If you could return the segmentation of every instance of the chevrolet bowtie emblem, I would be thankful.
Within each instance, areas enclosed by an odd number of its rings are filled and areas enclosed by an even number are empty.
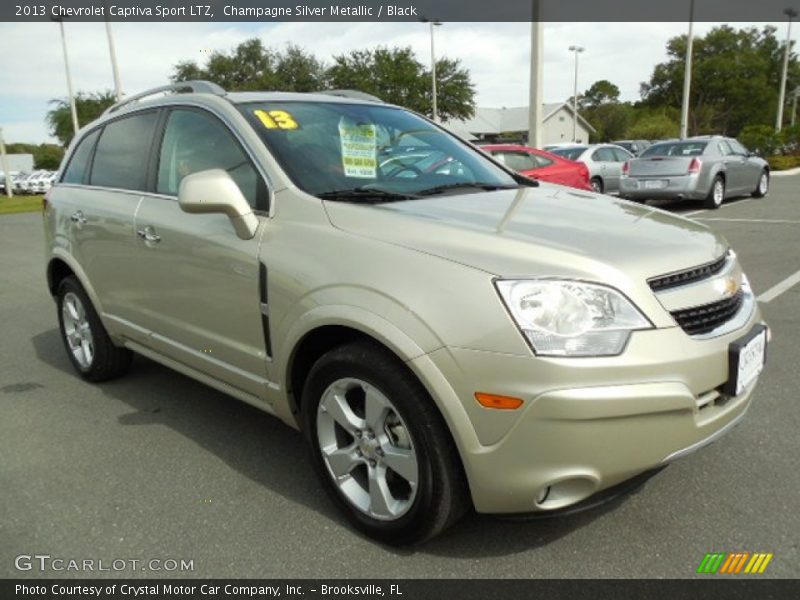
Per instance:
[[[715,286],[720,292],[723,296],[727,297],[734,296],[737,292],[739,288],[739,284],[733,277],[729,277],[717,281]]]

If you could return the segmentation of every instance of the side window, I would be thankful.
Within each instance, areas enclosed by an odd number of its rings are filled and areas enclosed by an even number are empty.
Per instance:
[[[145,190],[146,174],[153,133],[157,118],[157,111],[148,111],[110,122],[105,126],[98,142],[94,160],[91,170],[91,185],[131,190]]]
[[[631,159],[631,156],[621,149],[613,148],[612,151],[616,158],[616,162],[624,162]]]
[[[523,152],[516,152],[505,151],[498,153],[502,158],[502,162],[511,169],[518,171],[532,170],[538,167],[533,157]]]
[[[538,167],[546,167],[551,165],[555,162],[548,158],[539,155],[531,154],[531,158],[537,163]]]
[[[611,149],[606,147],[597,149],[593,154],[591,158],[595,161],[600,162],[615,162],[616,160],[614,155]]]
[[[62,183],[69,183],[78,184],[85,183],[88,169],[96,142],[100,134],[99,129],[88,134],[80,141],[71,158],[62,178]]]
[[[748,150],[739,142],[737,140],[731,139],[729,143],[734,152],[739,155],[746,156],[749,154]]]
[[[266,189],[261,178],[247,156],[228,130],[217,118],[196,110],[176,109],[171,112],[168,118],[160,153],[157,183],[156,189],[160,194],[177,195],[180,182],[185,176],[195,172],[211,169],[223,169],[230,175],[252,207],[259,209],[266,209],[266,201],[258,201],[266,196]]]
[[[718,144],[719,150],[721,155],[726,156],[733,155],[734,153],[729,144],[725,141],[719,141]]]

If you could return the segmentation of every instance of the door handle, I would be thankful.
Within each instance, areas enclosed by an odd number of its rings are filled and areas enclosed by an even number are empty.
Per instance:
[[[146,242],[155,244],[161,241],[161,236],[156,234],[152,227],[148,226],[141,229],[137,230],[137,235],[141,238]]]
[[[87,221],[87,219],[82,211],[78,209],[78,211],[72,214],[70,218],[73,223],[80,225],[84,225]]]

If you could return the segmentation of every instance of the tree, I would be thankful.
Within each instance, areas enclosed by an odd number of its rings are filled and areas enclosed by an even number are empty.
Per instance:
[[[753,27],[739,30],[723,25],[713,29],[704,37],[696,38],[694,47],[689,134],[713,133],[735,135],[747,124],[773,124],[775,120],[779,83],[783,54],[783,45],[776,37],[776,28],[769,26],[759,29]],[[673,38],[667,44],[668,60],[656,66],[649,81],[641,85],[641,92],[645,103],[652,107],[680,107],[683,87],[685,50],[687,39],[685,35]],[[800,82],[800,67],[796,53],[791,54],[787,89],[794,89]]]
[[[640,110],[637,115],[636,121],[627,130],[626,137],[630,139],[645,139],[650,140],[676,138],[679,134],[679,123],[678,118],[670,114],[669,110],[657,111]]]
[[[344,55],[334,56],[334,63],[328,70],[329,81],[332,88],[357,89],[377,96],[387,102],[400,105],[432,117],[432,91],[430,71],[417,61],[410,47],[394,48],[379,47],[373,50],[356,50]],[[443,120],[468,118],[475,113],[474,88],[467,70],[461,68],[459,61],[444,58],[437,61],[437,106],[439,117]]]
[[[175,82],[196,79],[205,79],[218,84],[228,90],[276,90],[308,92],[334,88],[359,90],[428,115],[432,115],[431,73],[415,57],[410,47],[394,48],[379,47],[371,50],[358,50],[334,57],[333,62],[329,67],[313,55],[294,45],[289,45],[283,50],[275,50],[265,47],[259,39],[254,38],[244,42],[229,52],[214,51],[202,67],[194,61],[185,61],[175,65],[171,79]],[[444,58],[437,61],[437,105],[441,119],[466,118],[474,114],[474,88],[468,71],[456,60]]]
[[[79,125],[83,126],[98,118],[107,108],[116,102],[114,93],[110,91],[89,93],[79,92],[75,97],[75,101]],[[60,141],[63,146],[68,146],[74,134],[69,100],[64,98],[50,100],[50,104],[56,106],[47,113],[46,120],[50,128],[50,133]]]
[[[578,105],[581,110],[600,106],[606,104],[619,102],[620,92],[619,87],[607,80],[598,80],[587,90],[583,94],[578,96]]]
[[[175,82],[200,79],[211,81],[230,91],[275,90],[303,92],[315,91],[327,88],[325,66],[317,59],[297,46],[289,44],[284,51],[276,51],[265,47],[259,39],[253,38],[243,42],[230,52],[215,51],[211,54],[204,67],[200,67],[195,61],[185,61],[175,65],[171,80]]]

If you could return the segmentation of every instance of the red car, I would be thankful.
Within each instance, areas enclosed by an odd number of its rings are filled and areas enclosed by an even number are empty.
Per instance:
[[[512,144],[493,144],[480,147],[510,168],[534,179],[584,190],[593,191],[589,181],[589,171],[585,164],[569,160],[546,151],[536,149],[525,146]]]

